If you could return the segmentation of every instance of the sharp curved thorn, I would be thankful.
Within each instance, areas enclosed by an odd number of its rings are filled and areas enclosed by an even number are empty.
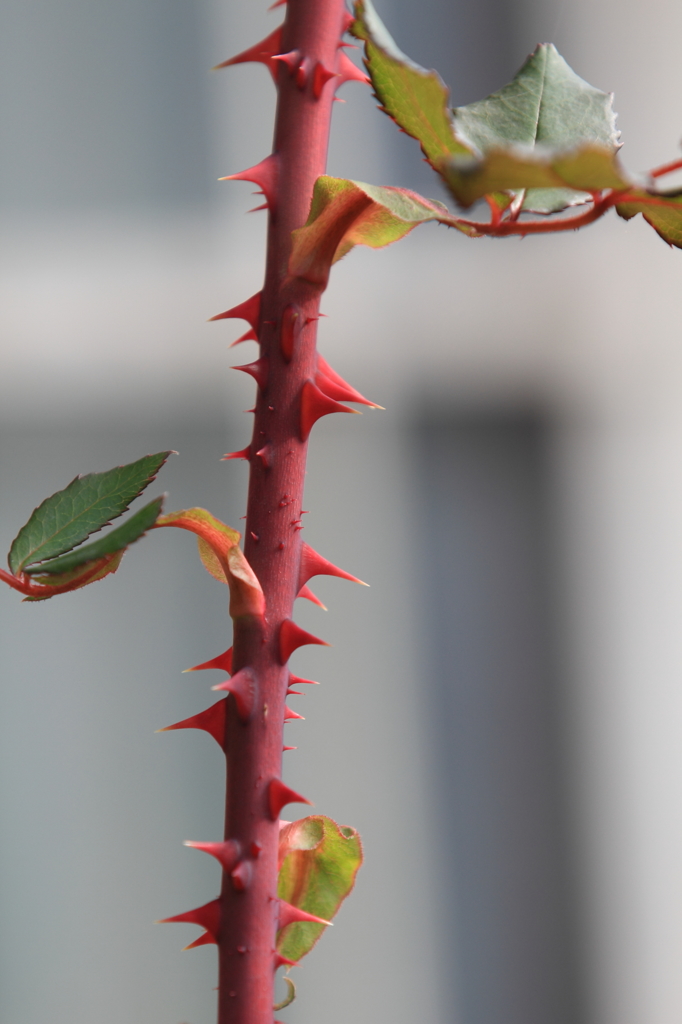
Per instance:
[[[288,0],[275,0],[275,1],[268,9],[268,11],[271,11],[277,8],[286,4]]]
[[[259,291],[248,299],[226,311],[210,318],[209,322],[225,319],[233,318],[246,320],[255,331],[257,331],[260,323],[261,301],[262,292]]]
[[[238,862],[241,854],[240,843],[235,840],[227,840],[223,842],[201,842],[185,841],[183,845],[206,853],[215,858],[220,863],[224,870],[231,871]]]
[[[222,457],[220,461],[225,461],[238,459],[250,461],[250,446],[249,446],[242,450],[228,453]],[[245,410],[248,412],[254,410]],[[192,671],[189,669],[185,671]]]
[[[299,50],[295,49],[287,53],[274,55],[272,60],[283,63],[292,75],[297,71],[301,62],[301,55]]]
[[[209,932],[204,932],[199,938],[193,941],[193,942],[182,948],[182,951],[186,951],[208,944],[217,944],[217,940],[212,937]]]
[[[232,674],[232,659],[233,649],[231,646],[226,652],[209,661],[187,669],[183,672],[191,672],[212,669],[217,669]]]
[[[274,952],[274,969],[277,970],[281,966],[287,965],[291,967],[294,966],[299,966],[299,962],[291,960],[287,958],[276,952]]]
[[[271,779],[268,791],[268,805],[272,820],[276,822],[279,818],[279,813],[284,806],[290,803],[304,803],[312,806],[312,802],[294,791],[288,787],[279,779]]]
[[[196,715],[157,731],[158,732],[170,731],[182,729],[196,729],[205,731],[214,738],[221,748],[224,748],[226,736],[226,700],[220,700],[202,712]]]
[[[259,458],[264,468],[270,468],[272,463],[272,448],[269,444],[265,444],[261,449],[256,452],[256,457]]]
[[[346,103],[345,99],[334,96],[333,98],[333,102],[342,103]]]
[[[339,56],[339,81],[337,87],[348,81],[358,81],[365,84],[371,83],[369,77],[354,64],[342,50]]]
[[[314,98],[318,100],[321,96],[325,85],[331,78],[339,77],[337,73],[329,70],[322,63],[318,61],[315,65],[312,78],[312,90]]]
[[[283,979],[287,985],[288,989],[287,995],[284,1000],[273,1005],[273,1010],[277,1012],[289,1006],[296,999],[296,987],[292,979],[285,975]]]
[[[316,645],[331,646],[331,645],[303,629],[290,619],[286,619],[281,623],[279,638],[279,648],[281,664],[285,665],[295,650],[304,645]]]
[[[301,691],[299,691],[291,689],[287,689],[286,691],[286,695],[306,695]]]
[[[243,722],[247,722],[253,714],[257,699],[258,683],[256,673],[249,667],[241,669],[228,680],[211,688],[217,691],[226,691],[233,696],[239,717]]]
[[[218,179],[222,181],[234,180],[239,181],[248,181],[257,185],[263,192],[271,209],[274,211],[278,177],[279,163],[277,154],[273,153],[256,165],[243,171]]]
[[[321,924],[327,926],[333,926],[332,922],[309,913],[282,900],[279,901],[278,925],[278,931],[293,923],[300,922],[309,922]]]
[[[262,356],[253,363],[230,367],[253,376],[256,381],[261,391],[263,391],[267,388],[268,376],[268,365],[269,361],[267,356]]]
[[[249,209],[246,213],[260,212],[265,210],[269,210],[271,208],[267,202],[263,204],[254,208]]]
[[[384,410],[382,406],[368,400],[358,391],[350,385],[335,371],[329,365],[318,352],[317,372],[315,376],[315,383],[328,397],[343,401],[351,401],[374,408]]]
[[[281,47],[282,26],[279,26],[263,40],[226,61],[215,66],[212,70],[216,70],[246,62],[259,62],[266,65],[274,78],[275,72],[272,62],[274,56]]]
[[[289,687],[298,685],[302,685],[306,684],[311,685],[320,685],[318,681],[311,680],[301,677],[297,676],[290,672],[289,676],[288,685]]]
[[[300,402],[300,436],[303,441],[307,440],[314,424],[322,417],[329,414],[338,412],[358,414],[358,410],[351,409],[330,398],[311,380],[306,380],[303,385]]]
[[[256,332],[252,327],[241,336],[230,344],[230,348],[234,347],[243,342],[251,340],[258,342],[259,338]]]
[[[283,752],[299,749],[295,746],[283,746],[282,751]]]
[[[220,928],[220,899],[216,899],[191,911],[161,920],[157,923],[188,923],[195,924],[205,929],[206,933],[210,938],[200,937],[203,941],[196,940],[190,947],[203,944],[209,941],[217,941]]]
[[[304,542],[301,548],[298,587],[304,586],[314,575],[327,575],[341,578],[367,586],[363,581],[341,569],[326,559]]]
[[[341,40],[338,44],[337,48],[356,49],[358,48],[357,44],[352,44]]]
[[[287,706],[285,704],[284,715],[284,721],[299,719],[300,720],[305,720],[305,717],[295,712]]]
[[[353,23],[354,23],[355,19],[354,15],[348,11],[344,10],[343,14],[342,33],[345,34]]]
[[[230,873],[230,877],[232,882],[233,888],[238,892],[243,892],[247,890],[251,882],[253,870],[251,863],[243,859]]]
[[[308,586],[304,584],[297,593],[297,598],[304,598],[310,601],[326,611],[328,610],[327,606],[316,596]]]

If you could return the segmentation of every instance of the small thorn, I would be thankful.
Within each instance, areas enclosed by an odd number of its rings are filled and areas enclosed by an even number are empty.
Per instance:
[[[254,542],[258,543],[260,539],[260,535],[253,531],[250,531],[250,535],[254,541]]]
[[[301,394],[300,421],[300,436],[303,441],[307,440],[311,430],[316,421],[326,415],[337,412],[352,413],[358,412],[343,405],[326,395],[310,379],[304,382]]]
[[[247,667],[239,670],[231,679],[212,687],[213,690],[225,690],[233,696],[239,717],[243,722],[247,722],[253,713],[257,699],[257,678],[255,673],[252,669]]]
[[[252,340],[258,342],[258,336],[254,329],[250,328],[241,336],[230,344],[230,348],[234,347],[241,343]]]
[[[210,941],[217,942],[220,926],[220,899],[215,899],[209,903],[188,912],[164,919],[157,923],[188,923],[195,924],[205,929],[209,939],[201,936],[202,942],[197,941],[191,944],[190,948],[196,945],[200,945]]]
[[[259,857],[262,851],[262,845],[256,841],[252,841],[250,845],[250,852],[253,858],[256,859]]]
[[[239,841],[234,840],[229,840],[222,842],[201,842],[185,841],[183,845],[206,853],[217,859],[225,871],[231,871],[238,862],[241,853]]]
[[[287,363],[290,362],[293,356],[296,342],[303,326],[300,310],[295,306],[290,304],[283,310],[280,332],[280,348],[283,356]]]
[[[293,746],[283,746],[282,751],[283,752],[299,749],[297,747]]]
[[[346,33],[355,20],[355,16],[346,10],[344,10],[343,13],[342,31],[341,33],[342,35]]]
[[[211,735],[222,748],[224,748],[226,736],[226,700],[220,700],[202,712],[196,715],[157,731],[159,732],[183,729],[197,729],[205,731]]]
[[[337,73],[328,70],[322,63],[318,61],[315,66],[313,73],[313,81],[312,88],[314,99],[320,99],[324,86],[331,78],[338,77]]]
[[[294,690],[290,688],[286,690],[286,695],[305,695],[300,691]]]
[[[305,717],[295,712],[287,706],[285,704],[284,715],[284,721],[299,719],[300,720],[305,720]]]
[[[311,644],[327,646],[332,646],[304,630],[290,619],[285,619],[282,623],[279,636],[280,656],[281,664],[285,665],[294,651],[300,647],[306,645]]]
[[[268,379],[268,356],[262,356],[252,363],[232,367],[233,369],[242,371],[252,376],[256,381],[261,391],[266,390]]]
[[[189,672],[213,669],[218,669],[231,675],[232,669],[232,654],[233,650],[231,646],[226,652],[209,661],[185,670],[183,672]]]
[[[275,1],[268,9],[268,11],[271,11],[277,8],[286,4],[288,0],[275,0]]]
[[[297,598],[304,598],[310,601],[326,611],[328,610],[327,606],[316,596],[308,586],[304,584],[300,589],[297,595]]]
[[[217,942],[208,932],[204,932],[201,936],[185,947],[183,947],[182,951],[186,951],[208,944],[217,944]]]
[[[267,66],[274,78],[276,73],[272,63],[274,56],[281,47],[282,26],[281,25],[263,40],[232,58],[216,66],[211,70],[216,70],[241,63],[252,62],[260,62]]]
[[[269,204],[266,201],[264,204],[248,210],[247,213],[260,212],[265,210],[269,210],[270,208]]]
[[[274,210],[277,187],[279,162],[277,155],[273,153],[268,156],[258,164],[244,171],[224,177],[218,180],[241,180],[253,182],[261,189],[266,198],[270,208]]]
[[[309,79],[311,71],[312,62],[309,57],[304,57],[300,63],[295,73],[295,80],[296,84],[301,91],[305,89]]]
[[[334,102],[341,103],[346,103],[345,99],[334,96],[332,101]]]
[[[222,313],[210,318],[209,322],[233,318],[246,320],[255,331],[259,329],[261,306],[261,297],[262,293],[259,291],[248,299],[232,308]]]
[[[300,64],[301,59],[300,50],[293,50],[283,54],[277,54],[273,56],[273,60],[281,63],[287,66],[289,73],[293,75],[297,70]]]
[[[289,925],[296,922],[312,922],[328,926],[332,926],[332,922],[321,918],[311,914],[280,899],[279,903],[278,926],[278,930],[285,928]]]
[[[255,453],[260,460],[264,468],[270,468],[272,461],[272,455],[273,451],[271,445],[267,444]]]
[[[242,450],[228,453],[222,457],[220,461],[225,461],[238,459],[250,461],[250,446],[249,446]],[[254,410],[245,410],[248,412]]]
[[[309,684],[310,685],[320,685],[319,682],[300,677],[299,677],[291,673],[289,674],[288,687],[299,685]]]
[[[242,861],[231,871],[230,876],[232,883],[234,889],[239,892],[244,892],[249,886],[251,881],[253,869],[251,864],[247,861]]]
[[[367,584],[336,566],[326,559],[304,542],[302,546],[299,573],[299,588],[306,584],[310,578],[316,575],[327,575],[334,576],[367,586]]]
[[[299,965],[297,961],[294,961],[287,958],[278,953],[274,953],[274,969],[277,970],[281,966],[287,965],[290,966],[297,966]]]
[[[371,83],[369,77],[354,64],[342,50],[339,56],[339,86],[348,81],[358,81],[365,84]]]
[[[279,817],[279,813],[284,806],[290,803],[304,803],[312,806],[312,802],[294,791],[288,787],[279,779],[272,779],[269,785],[268,798],[270,814],[273,821],[277,821]]]
[[[318,353],[317,371],[315,377],[315,384],[329,397],[337,400],[354,402],[378,409],[384,408],[368,400],[364,396],[351,386],[335,371],[329,365]]]
[[[352,44],[344,41],[340,41],[337,46],[340,50],[341,48],[352,49],[356,49],[359,47],[355,44]]]

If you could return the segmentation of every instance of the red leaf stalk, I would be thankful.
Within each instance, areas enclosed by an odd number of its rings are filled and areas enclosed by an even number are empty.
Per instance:
[[[219,930],[219,1024],[273,1024],[276,918],[277,854],[279,803],[289,794],[285,787],[271,784],[281,776],[285,698],[289,674],[280,643],[281,624],[291,620],[299,583],[302,544],[300,526],[307,445],[301,425],[301,402],[306,382],[314,380],[316,368],[316,331],[321,289],[287,274],[292,232],[307,220],[315,179],[325,172],[333,93],[339,79],[340,41],[348,22],[343,0],[289,0],[279,52],[288,59],[273,60],[278,96],[273,155],[253,170],[269,207],[267,263],[259,313],[260,360],[249,369],[259,383],[251,449],[245,553],[262,586],[266,601],[265,619],[247,616],[234,620],[233,671],[249,669],[254,678],[254,711],[245,721],[233,696],[228,697],[226,728],[227,785],[225,839],[240,853],[239,865],[223,872]]]

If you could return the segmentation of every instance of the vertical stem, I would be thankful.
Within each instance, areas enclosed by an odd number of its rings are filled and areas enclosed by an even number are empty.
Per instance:
[[[300,401],[304,381],[314,377],[316,329],[321,291],[299,279],[288,279],[287,270],[292,231],[307,220],[314,182],[325,169],[335,79],[326,82],[317,98],[313,71],[318,62],[331,72],[337,72],[340,40],[346,23],[344,0],[289,0],[282,41],[282,54],[297,50],[303,63],[297,75],[286,62],[278,62],[278,104],[274,140],[277,180],[270,206],[266,274],[261,303],[260,354],[267,362],[267,382],[258,387],[250,462],[250,476],[244,552],[263,588],[267,607],[265,622],[235,621],[233,653],[234,672],[249,666],[256,674],[258,691],[256,709],[249,722],[240,721],[230,698],[226,733],[227,781],[225,838],[238,843],[252,878],[244,891],[236,890],[229,872],[223,875],[219,945],[219,1024],[272,1024],[275,958],[278,821],[273,820],[268,800],[269,784],[281,775],[284,707],[289,672],[280,660],[279,635],[282,622],[291,618],[297,592],[301,548],[300,525],[307,445],[300,437]],[[296,313],[294,355],[288,362],[281,348],[282,324]]]

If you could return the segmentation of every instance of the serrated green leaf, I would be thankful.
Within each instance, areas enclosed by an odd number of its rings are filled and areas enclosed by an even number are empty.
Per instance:
[[[108,575],[117,571],[125,551],[121,549],[112,556],[107,556],[94,561],[90,561],[71,571],[56,575],[48,575],[33,577],[32,583],[44,585],[44,593],[34,593],[24,598],[25,602],[43,601],[62,593],[75,591],[104,578]]]
[[[653,227],[663,240],[676,247],[682,248],[682,194],[676,193],[658,193],[641,190],[634,190],[629,193],[626,201],[616,205],[616,211],[623,219],[628,220],[640,213],[649,224]]]
[[[362,244],[374,248],[381,248],[403,237],[419,224],[429,221],[440,221],[456,227],[448,210],[442,203],[424,198],[406,189],[374,186],[361,182],[322,176],[315,183],[310,214],[305,225],[292,233],[293,245],[288,272],[323,287],[326,286],[331,265],[343,257],[356,245]]]
[[[126,511],[131,503],[152,481],[171,453],[168,451],[144,457],[133,463],[101,473],[94,473],[75,478],[65,489],[54,494],[43,502],[33,513],[12,544],[8,558],[10,569],[15,575],[30,565],[61,555],[73,549]]]
[[[164,498],[159,497],[143,507],[130,517],[122,524],[97,541],[50,561],[25,569],[26,573],[32,575],[53,575],[68,574],[87,563],[92,562],[124,550],[138,539],[153,526],[161,512]]]
[[[470,152],[470,148],[455,137],[449,105],[449,90],[436,71],[424,69],[402,53],[381,21],[370,0],[357,0],[355,7],[356,19],[350,29],[351,33],[365,43],[366,66],[376,95],[382,105],[382,109],[408,134],[419,141],[426,158],[433,166],[443,157],[452,154]]]
[[[508,85],[485,99],[454,110],[454,129],[459,139],[485,157],[493,152],[522,147],[528,154],[538,146],[548,155],[586,147],[596,147],[613,154],[617,151],[619,135],[612,106],[612,96],[593,87],[576,75],[552,44],[540,44]],[[589,201],[590,197],[586,191],[579,194],[539,186],[543,192],[535,192],[531,177],[527,185],[507,187],[528,188],[522,206],[524,210],[543,213],[557,212],[569,206]]]
[[[534,206],[535,212],[548,213],[582,202],[583,190],[627,189],[631,186],[619,166],[616,153],[601,146],[587,145],[568,153],[527,152],[510,149],[493,149],[480,161],[452,158],[441,165],[441,174],[457,200],[465,209],[489,193],[529,190],[527,194],[535,197]]]
[[[359,835],[354,829],[338,825],[330,818],[319,814],[285,825],[280,832],[280,845],[278,891],[279,898],[309,913],[329,921],[334,917],[343,901],[353,888],[356,875],[362,863],[362,848]],[[311,922],[296,922],[281,930],[277,937],[277,951],[287,959],[298,961],[311,950],[326,926]]]

